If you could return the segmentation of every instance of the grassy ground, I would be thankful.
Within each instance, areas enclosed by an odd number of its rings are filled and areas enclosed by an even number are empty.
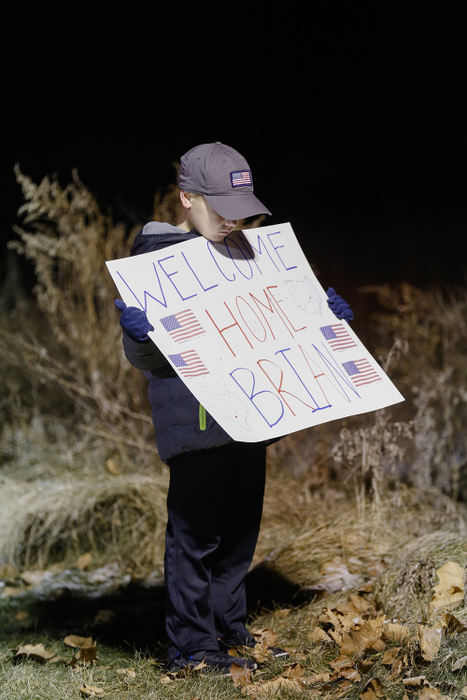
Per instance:
[[[467,610],[463,596],[434,611],[429,608],[438,579],[436,571],[447,562],[455,562],[461,571],[467,565],[467,547],[463,515],[438,494],[421,502],[411,491],[388,498],[378,509],[363,510],[351,499],[335,493],[324,507],[318,496],[310,501],[287,488],[283,477],[270,479],[256,566],[248,577],[251,628],[257,634],[259,668],[251,678],[237,679],[198,671],[182,678],[166,674],[163,623],[163,594],[160,582],[114,576],[113,583],[105,580],[105,568],[100,580],[93,568],[81,573],[95,585],[78,589],[68,586],[59,567],[49,569],[51,586],[36,582],[31,572],[3,571],[3,595],[0,599],[0,698],[8,700],[96,697],[200,700],[230,698],[417,698],[461,698],[467,684]],[[280,662],[261,655],[262,643],[272,639],[290,652],[290,660]],[[93,639],[91,658],[76,659],[79,649],[64,642],[69,634]],[[24,645],[42,645],[53,661],[14,654]],[[286,532],[281,510],[292,497],[298,508]],[[339,513],[331,515],[333,501]]]
[[[344,697],[360,698],[369,682],[383,691],[379,697],[402,698],[405,690],[403,679],[410,676],[423,676],[432,687],[452,698],[462,697],[462,689],[467,685],[466,666],[453,671],[453,666],[460,665],[467,649],[467,630],[444,636],[435,660],[429,663],[423,660],[414,636],[402,643],[395,641],[386,643],[384,649],[366,650],[350,661],[343,674],[336,671],[332,665],[341,656],[338,644],[331,642],[312,642],[313,631],[319,628],[317,621],[323,606],[323,601],[293,607],[279,608],[254,618],[252,624],[258,630],[274,630],[280,643],[291,651],[291,662],[265,661],[245,688],[235,687],[231,677],[194,673],[184,678],[173,678],[167,675],[157,649],[152,651],[136,649],[122,638],[117,638],[111,643],[94,630],[98,659],[93,663],[70,665],[76,651],[64,643],[66,629],[51,618],[43,627],[38,625],[32,605],[23,600],[2,605],[1,622],[3,631],[0,652],[0,697],[7,699],[68,699],[86,697],[86,687],[99,689],[106,698],[187,698],[240,698],[254,691],[253,697],[277,698]],[[58,656],[58,660],[51,663],[41,663],[31,659],[13,663],[13,650],[26,643],[43,645],[46,650]],[[398,674],[393,663],[383,662],[387,649],[397,649],[402,665]],[[331,596],[325,604],[331,608],[347,603],[346,596]],[[78,628],[86,634],[93,630]]]

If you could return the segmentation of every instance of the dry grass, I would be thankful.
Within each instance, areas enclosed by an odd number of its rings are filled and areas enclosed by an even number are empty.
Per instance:
[[[455,500],[467,497],[467,348],[465,340],[467,336],[467,286],[444,289],[421,290],[404,283],[397,286],[387,285],[362,289],[380,304],[378,312],[369,316],[373,329],[371,333],[372,343],[378,348],[376,352],[385,363],[388,358],[388,349],[395,340],[398,345],[397,357],[389,366],[391,376],[407,400],[396,412],[410,424],[411,440],[407,441],[404,460],[397,465],[393,464],[395,475],[422,489],[432,485],[449,495]]]
[[[0,331],[0,356],[6,371],[7,420],[11,423],[31,412],[31,403],[28,399],[29,390],[35,391],[35,410],[47,414],[54,410],[58,412],[60,404],[88,430],[115,443],[122,452],[136,443],[142,448],[152,430],[147,408],[144,378],[124,359],[117,311],[113,304],[116,289],[105,267],[105,260],[127,256],[128,239],[134,234],[123,225],[114,223],[110,214],[102,212],[97,202],[74,172],[72,182],[63,188],[55,177],[46,177],[37,186],[16,167],[16,177],[23,190],[25,201],[18,213],[23,225],[14,227],[17,237],[10,246],[32,262],[37,280],[34,290],[34,298],[20,300],[13,312],[4,314]]]
[[[122,566],[132,571],[162,569],[163,542],[166,518],[165,505],[168,477],[166,470],[161,473],[155,468],[152,473],[140,464],[125,460],[116,448],[110,449],[108,442],[87,433],[77,434],[63,423],[49,420],[46,424],[38,417],[28,426],[21,429],[4,427],[2,439],[5,460],[0,477],[0,562],[20,567],[43,566],[61,562],[65,565],[84,552],[94,551],[94,567],[109,558],[118,560]]]
[[[454,561],[465,569],[467,565],[467,543],[466,522],[463,528],[451,530],[441,529],[409,539],[393,559],[384,574],[378,579],[375,591],[385,611],[389,616],[411,622],[427,622],[430,618],[430,593],[433,586],[437,583],[436,570],[448,561]],[[464,604],[463,610],[459,611],[460,618],[467,624],[467,609]]]
[[[94,565],[103,557],[120,560],[124,566],[134,568],[153,567],[157,562],[161,570],[163,538],[165,523],[164,515],[166,484],[161,477],[138,474],[96,478],[73,475],[59,479],[22,482],[17,479],[2,478],[2,493],[0,519],[0,547],[2,558],[8,562],[18,561],[23,567],[34,565],[42,568],[59,556],[66,562],[89,550],[93,551]]]
[[[370,570],[374,575],[387,567],[395,558],[399,548],[424,536],[434,536],[441,531],[443,537],[454,536],[457,540],[467,542],[467,509],[461,504],[457,505],[435,489],[423,494],[412,488],[401,487],[385,494],[378,506],[370,502],[360,503],[342,491],[311,493],[305,483],[302,489],[294,488],[286,476],[278,479],[271,479],[266,490],[264,522],[265,531],[260,537],[258,552],[265,556],[268,565],[294,583],[306,588],[317,585],[327,576],[326,569],[331,564],[328,578],[332,579],[332,569],[336,567],[336,576],[339,577],[339,567],[347,584],[355,585],[354,574],[360,576]]]

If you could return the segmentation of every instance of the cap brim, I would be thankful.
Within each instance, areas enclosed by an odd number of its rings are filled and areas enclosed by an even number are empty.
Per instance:
[[[271,213],[260,201],[253,193],[248,193],[232,195],[203,195],[215,212],[224,218],[230,220],[239,220],[258,215],[263,214],[271,215]]]

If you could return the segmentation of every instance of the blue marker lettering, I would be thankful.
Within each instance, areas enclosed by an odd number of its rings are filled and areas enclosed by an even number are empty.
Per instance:
[[[313,343],[313,347],[318,355],[324,362],[330,371],[333,377],[342,391],[346,399],[350,404],[351,399],[347,394],[345,386],[349,388],[361,399],[360,395],[353,385],[344,374],[340,366],[333,359],[325,345],[322,343],[325,355]],[[327,353],[328,357],[325,357]]]
[[[284,414],[284,408],[281,399],[275,394],[268,390],[263,390],[255,392],[255,377],[253,372],[247,368],[239,367],[229,373],[233,380],[269,426],[273,427],[281,420]],[[280,406],[280,415],[276,418],[269,413],[269,419],[263,412],[258,404],[258,399],[261,395],[264,400],[264,409],[270,411],[272,408],[271,398],[275,400],[275,404]],[[236,377],[238,373],[246,374],[246,383],[250,383],[250,389],[247,391]]]
[[[274,232],[268,233],[267,235],[272,246],[275,251],[277,256],[285,269],[285,270],[289,270],[296,269],[298,265],[287,267],[280,255],[277,251],[281,248],[283,248],[286,246],[283,244],[275,246],[274,243],[271,239],[272,236],[277,236],[280,232],[281,231],[276,231]]]
[[[158,281],[159,287],[163,300],[158,299],[151,294],[146,290],[143,291],[144,304],[142,303],[128,283],[123,277],[119,271],[116,271],[116,273],[131,293],[143,311],[147,314],[147,299],[148,297],[156,301],[167,309],[167,303],[162,287],[156,268],[153,262],[153,268],[156,275]]]
[[[277,354],[281,354],[290,367],[293,371],[300,382],[312,400],[316,407],[317,408],[312,409],[313,412],[324,409],[331,408],[332,404],[328,403],[327,405],[320,406],[314,397],[311,393],[299,374],[296,369],[285,354],[291,350],[290,348],[279,350],[274,353]],[[324,393],[323,393],[327,401],[328,400]],[[320,375],[314,375],[315,378]]]
[[[213,243],[207,239],[206,244],[207,242],[207,247],[218,269],[222,275],[225,279],[231,282],[235,281],[236,278],[234,273],[233,272],[233,277],[229,277],[225,274],[224,273],[218,263],[215,256],[214,255],[212,249]]]
[[[184,259],[186,263],[186,264],[193,274],[199,284],[201,288],[204,292],[208,291],[218,286],[218,282],[208,287],[205,287],[188,261],[184,253],[181,250],[181,254]]]
[[[163,266],[162,263],[166,261],[175,257],[174,255],[170,255],[157,261],[160,267],[173,286],[176,291],[182,300],[185,301],[194,297],[198,295],[196,293],[186,297],[184,297],[172,279],[174,275],[178,274],[178,269],[171,272],[167,272]]]
[[[253,270],[251,265],[244,251],[235,240],[226,237],[224,240],[224,244],[229,255],[240,274],[247,279],[252,279],[253,275]],[[229,243],[234,244],[241,253],[243,257],[246,261],[248,265],[250,275],[244,273],[237,263],[235,258],[232,254]]]
[[[237,243],[242,249],[249,260],[253,261],[260,275],[262,275],[261,267],[260,269],[255,255],[255,251],[249,242],[246,238],[243,232],[239,232],[237,236]],[[256,251],[260,254],[261,250]],[[261,244],[259,248],[261,249]],[[276,267],[277,271],[279,269]]]
[[[257,249],[251,242],[249,244],[254,252],[258,253],[258,255],[262,255],[262,249],[263,247],[268,256],[271,262],[278,272],[280,268],[277,265],[268,249],[268,247],[263,241],[259,233],[257,236]]]
[[[292,397],[309,408],[313,408],[312,407],[295,394],[283,388],[283,382],[284,374],[282,369],[275,363],[267,359],[261,359],[256,362],[274,388],[275,388],[283,402],[294,416],[296,415],[284,396],[282,394],[286,394],[291,397]],[[266,362],[272,365],[279,370],[279,379],[276,384],[263,366]]]

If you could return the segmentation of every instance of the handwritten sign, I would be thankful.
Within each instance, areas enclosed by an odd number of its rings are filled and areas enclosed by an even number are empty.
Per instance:
[[[201,237],[146,254],[106,262],[108,269],[124,302],[145,311],[154,329],[149,335],[193,394],[234,440],[250,442],[276,437],[329,421],[385,407],[405,400],[347,323],[337,319],[328,307],[326,294],[312,271],[289,223],[235,232],[217,245]]]

